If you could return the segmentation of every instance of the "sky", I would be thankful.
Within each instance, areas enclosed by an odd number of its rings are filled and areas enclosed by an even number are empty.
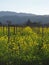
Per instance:
[[[0,11],[11,11],[21,13],[19,12],[26,13],[30,13],[40,15],[49,15],[49,0],[0,0]]]

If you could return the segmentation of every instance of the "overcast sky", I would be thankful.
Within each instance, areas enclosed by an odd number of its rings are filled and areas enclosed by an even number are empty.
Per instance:
[[[0,11],[8,11],[21,12],[30,13],[35,14],[42,15],[46,14],[44,15],[49,14],[49,0],[0,0]]]

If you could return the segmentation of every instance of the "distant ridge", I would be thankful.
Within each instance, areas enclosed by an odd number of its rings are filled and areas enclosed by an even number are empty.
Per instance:
[[[3,24],[7,24],[6,20],[7,22],[7,20],[11,21],[11,24],[19,24],[20,25],[26,23],[28,20],[29,18],[31,22],[39,22],[43,24],[45,24],[49,23],[49,15],[37,15],[29,13],[19,13],[8,11],[0,11],[0,22]]]
[[[11,15],[15,16],[13,15],[22,16],[32,16],[36,14],[26,13],[20,13],[22,12],[18,13],[9,11],[0,11],[0,17],[3,16],[13,16]]]

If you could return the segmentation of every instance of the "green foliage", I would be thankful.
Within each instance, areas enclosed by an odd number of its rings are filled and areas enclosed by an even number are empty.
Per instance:
[[[9,30],[10,34],[9,41],[8,43],[8,34],[6,33],[8,33],[6,27],[5,27],[3,32],[1,28],[0,29],[0,65],[4,65],[2,64],[9,65],[15,65],[13,64],[18,65],[47,65],[47,63],[49,63],[48,59],[49,61],[49,28],[47,29],[48,28],[44,28],[43,33],[42,35],[42,28],[41,27],[39,28],[33,28],[27,27],[23,28],[19,27],[21,28],[17,27],[19,28],[15,28],[16,30],[15,29],[15,34],[13,34],[14,30],[13,28],[10,28],[10,32]],[[4,31],[4,36],[3,34]],[[37,33],[38,32],[40,33]]]

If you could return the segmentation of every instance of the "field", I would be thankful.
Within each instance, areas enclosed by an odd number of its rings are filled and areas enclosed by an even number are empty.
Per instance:
[[[45,28],[39,27],[32,27],[34,28],[28,27],[23,27],[25,28],[21,27],[8,27],[10,28],[6,27],[0,27],[0,65],[49,65],[49,28],[43,27]]]

